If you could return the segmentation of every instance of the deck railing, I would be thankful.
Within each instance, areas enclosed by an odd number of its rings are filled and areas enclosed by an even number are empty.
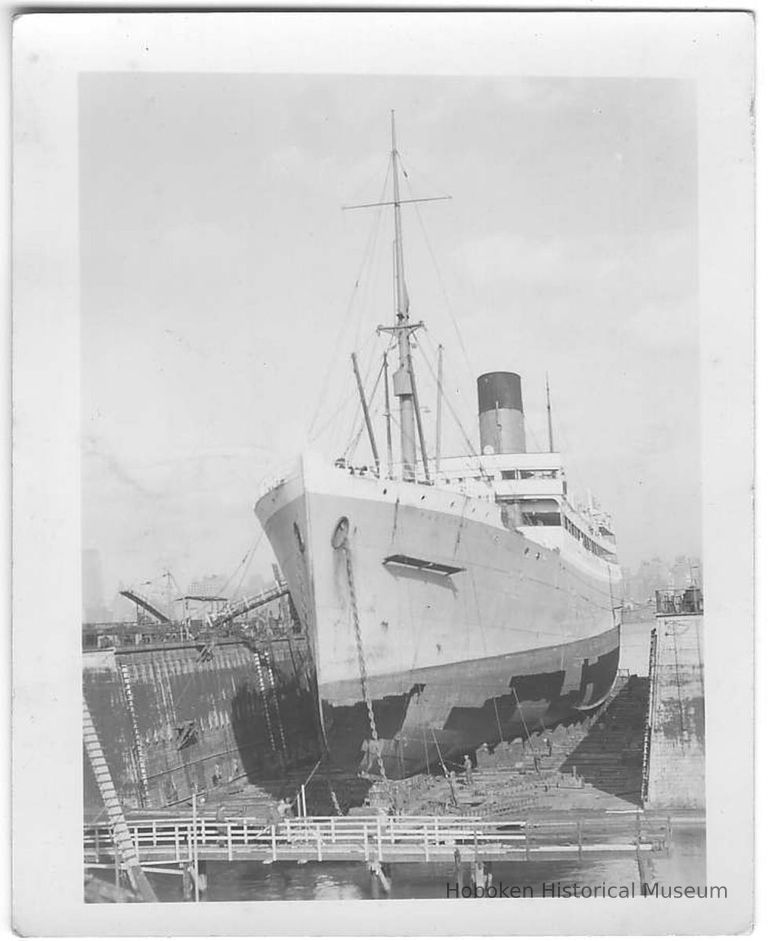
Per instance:
[[[681,589],[665,589],[656,591],[656,614],[661,616],[688,615],[694,615],[703,614],[703,590],[695,586]]]

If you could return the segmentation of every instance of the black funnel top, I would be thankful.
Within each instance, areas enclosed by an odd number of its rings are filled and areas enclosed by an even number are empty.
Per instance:
[[[477,380],[479,414],[498,408],[503,409],[514,409],[523,413],[521,386],[521,379],[518,374],[510,372],[491,372],[479,376]]]

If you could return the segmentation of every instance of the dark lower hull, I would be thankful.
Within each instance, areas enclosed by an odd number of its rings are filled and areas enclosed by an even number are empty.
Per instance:
[[[400,779],[446,762],[449,768],[484,744],[491,746],[569,721],[600,704],[610,692],[616,676],[619,659],[619,631],[618,627],[596,637],[555,647],[412,671],[404,684],[402,676],[372,678],[370,685],[373,710],[382,758],[387,776]],[[332,764],[338,767],[357,767],[374,775],[380,772],[366,704],[361,700],[352,705],[332,705],[350,700],[348,684],[336,684],[333,688],[321,689],[324,724]],[[407,692],[387,696],[386,690],[407,688]]]

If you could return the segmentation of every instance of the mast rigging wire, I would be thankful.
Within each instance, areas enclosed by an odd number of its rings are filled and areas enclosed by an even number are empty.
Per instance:
[[[459,417],[445,393],[445,388],[443,388],[443,400],[460,431],[464,439],[465,444],[468,448],[471,456],[477,459],[479,469],[484,474],[486,474],[481,458],[468,435]],[[416,340],[416,347],[420,351],[430,373],[436,384],[437,382],[437,377],[427,356],[417,337]]]
[[[379,369],[374,386],[367,399],[371,416],[379,416],[379,406],[375,404],[375,397],[378,386],[384,371],[383,364],[383,356],[389,354],[395,345],[395,339],[391,338],[384,353],[379,356],[374,344],[365,371],[364,387],[369,387],[370,376],[375,362],[379,361]],[[361,435],[360,416],[362,412],[358,394],[349,394],[346,398],[344,405],[354,400],[355,408],[353,413],[352,424],[348,433],[343,440],[346,442],[342,451],[342,456],[346,459],[355,451]],[[326,426],[337,417],[341,409],[337,409],[335,413],[330,416]]]
[[[355,451],[359,442],[364,426],[364,417],[361,421],[356,410],[356,417],[355,426],[360,420],[360,426],[353,440],[348,446],[344,453],[345,459],[349,458]],[[382,358],[377,376],[372,390],[368,398],[368,402],[373,402],[378,388],[379,383],[383,374],[383,358]],[[362,412],[362,407],[358,401],[359,411]]]
[[[472,455],[480,456],[471,441],[463,423],[458,415],[458,412],[454,412],[453,416],[464,438],[470,449]],[[463,409],[467,409],[469,406],[462,392],[462,387],[460,384],[456,390],[457,397]],[[425,330],[424,335],[431,348],[431,352],[433,356],[437,356],[437,349],[429,331]],[[451,408],[446,389],[447,385],[445,375],[443,381],[443,394],[442,401]],[[447,348],[443,345],[443,355],[445,360]],[[422,355],[426,356],[426,352],[422,347]],[[428,359],[428,364],[431,369],[431,364]],[[432,371],[433,379],[435,374]]]
[[[419,225],[438,280],[448,314],[453,326],[468,369],[473,380],[477,374],[471,363],[456,316],[453,309],[443,276],[430,240],[429,235],[417,202],[414,207]],[[409,182],[406,182],[407,190],[414,196]]]
[[[383,213],[383,206],[375,214],[352,291],[349,298],[346,311],[337,332],[333,348],[334,352],[329,361],[323,380],[316,407],[307,431],[307,437],[311,439],[313,431],[324,402],[330,378],[334,371],[335,361],[340,349],[341,338],[349,324],[365,268],[369,263],[369,259],[373,254],[379,235]],[[379,201],[383,200],[389,180],[389,162]]]
[[[343,455],[346,458],[349,451],[351,438],[354,437],[360,416],[362,413],[359,398],[356,394],[355,399],[355,406],[352,413],[350,428],[347,434],[343,439],[344,444]],[[374,361],[373,351],[375,346],[375,338],[372,334],[368,340],[364,349],[368,351],[368,357],[364,372],[363,386],[367,389]],[[368,401],[371,401],[370,396]]]

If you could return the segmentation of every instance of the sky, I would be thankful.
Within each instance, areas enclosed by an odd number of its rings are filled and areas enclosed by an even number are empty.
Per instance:
[[[450,195],[451,199],[402,209],[411,318],[426,321],[419,345],[431,354],[443,342],[447,388],[468,435],[477,442],[474,377],[497,368],[521,373],[530,450],[546,449],[545,374],[551,383],[555,436],[574,487],[589,488],[614,516],[621,562],[633,567],[646,557],[700,553],[701,501],[697,240],[696,103],[693,85],[680,80],[179,74],[84,73],[80,85],[81,371],[83,466],[83,547],[99,549],[107,600],[119,584],[139,584],[170,568],[180,585],[209,572],[229,576],[254,547],[252,570],[268,574],[272,557],[251,509],[262,480],[306,447],[310,426],[323,432],[312,445],[335,458],[354,424],[354,389],[349,354],[357,350],[370,391],[383,342],[374,328],[392,320],[391,219],[386,209],[343,211],[342,206],[381,199],[388,166],[390,109],[396,110],[399,148],[407,175],[402,197]],[[434,381],[416,352],[426,425],[434,418]],[[446,415],[443,453],[458,453],[463,435]],[[380,394],[374,420],[383,439]],[[363,439],[356,456],[370,460]]]

